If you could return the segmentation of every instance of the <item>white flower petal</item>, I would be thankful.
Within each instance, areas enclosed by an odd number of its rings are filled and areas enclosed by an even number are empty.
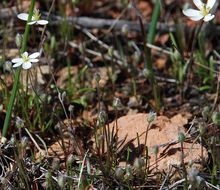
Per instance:
[[[31,62],[26,62],[22,64],[22,68],[24,69],[28,69],[31,68],[32,65]]]
[[[206,22],[208,22],[214,18],[216,16],[214,15],[209,14],[205,16],[203,20]]]
[[[28,23],[28,25],[32,25],[36,23],[36,21],[32,21]]]
[[[217,0],[208,0],[206,6],[208,9],[212,9],[216,1]]]
[[[42,25],[47,25],[48,23],[48,21],[46,20],[41,20],[37,21],[37,24]]]
[[[204,16],[202,15],[197,15],[199,16],[190,17],[190,19],[194,21],[198,21],[202,19]]]
[[[22,64],[22,58],[15,58],[10,61],[13,63],[20,63],[21,62]]]
[[[39,57],[40,53],[38,52],[36,52],[32,54],[28,57],[31,59],[35,59],[35,58]]]
[[[193,0],[194,3],[198,9],[202,10],[204,6],[204,3],[200,0]]]
[[[30,62],[35,63],[39,61],[39,59],[30,59]]]
[[[24,52],[22,55],[26,57],[28,56],[28,52]]]
[[[183,14],[189,17],[194,17],[200,15],[201,15],[201,11],[193,9],[185,9],[187,10],[183,10]]]
[[[22,20],[27,21],[28,19],[28,14],[26,13],[20,13],[22,14],[18,14],[17,17]]]
[[[15,64],[14,63],[13,67],[18,67],[22,65],[23,63],[24,62],[19,62]]]

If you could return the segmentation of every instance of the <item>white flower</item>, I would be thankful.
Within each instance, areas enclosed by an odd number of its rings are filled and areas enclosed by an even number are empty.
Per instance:
[[[31,68],[33,62],[34,63],[35,63],[39,61],[40,60],[36,58],[39,57],[40,53],[38,52],[36,52],[28,56],[28,54],[29,53],[25,52],[21,55],[21,58],[16,58],[11,60],[13,61],[10,62],[14,63],[13,67],[18,67],[22,65],[23,70],[24,69],[28,69]]]
[[[40,25],[44,25],[48,24],[48,21],[46,20],[39,19],[41,18],[41,14],[40,14],[39,10],[34,10],[33,15],[31,21],[27,24],[31,25],[35,24],[35,23]],[[28,14],[26,13],[20,13],[22,14],[18,14],[17,17],[22,20],[27,21],[28,19]]]
[[[208,0],[206,4],[204,3],[200,0],[193,0],[194,3],[199,10],[197,10],[189,8],[190,9],[183,10],[183,14],[187,16],[192,20],[194,21],[198,21],[202,19],[206,22],[210,21],[211,20],[216,16],[214,14],[213,16],[210,12],[214,5],[216,1],[217,0]]]

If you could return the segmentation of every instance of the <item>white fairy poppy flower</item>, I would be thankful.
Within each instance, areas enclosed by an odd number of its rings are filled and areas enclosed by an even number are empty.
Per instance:
[[[35,24],[35,23],[40,25],[44,25],[48,24],[48,21],[47,20],[43,20],[41,19],[41,15],[39,11],[40,10],[35,9],[37,10],[34,10],[33,15],[31,21],[27,24],[31,25]],[[27,21],[28,19],[28,14],[26,13],[21,13],[17,15],[18,18],[22,20]]]
[[[210,12],[214,5],[216,1],[217,0],[207,0],[207,3],[204,3],[200,0],[193,0],[194,3],[199,10],[191,9],[191,8],[184,10],[183,9],[183,14],[187,16],[192,20],[194,21],[198,21],[202,19],[206,22],[210,21],[211,20],[216,16],[214,14],[213,16]]]
[[[26,53],[25,51],[21,56],[20,58],[16,58],[11,60],[12,63],[14,63],[13,67],[18,67],[22,65],[22,68],[27,70],[27,69],[31,68],[33,62],[34,63],[35,63],[39,61],[40,60],[36,58],[39,57],[40,53],[38,52],[32,53],[34,54],[28,55],[27,51]]]

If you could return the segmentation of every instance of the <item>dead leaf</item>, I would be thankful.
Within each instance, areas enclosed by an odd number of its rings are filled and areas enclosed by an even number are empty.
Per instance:
[[[71,66],[70,68],[66,67],[63,68],[57,72],[56,76],[58,77],[57,82],[57,86],[60,88],[65,88],[67,86],[68,82],[68,76],[70,71],[71,78],[74,78],[74,80],[78,73],[78,66]]]
[[[155,65],[157,69],[162,70],[160,69],[165,69],[167,61],[167,58],[157,58],[155,62]]]

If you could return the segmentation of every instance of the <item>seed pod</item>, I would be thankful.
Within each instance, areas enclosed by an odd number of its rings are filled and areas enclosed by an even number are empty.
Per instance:
[[[151,123],[156,119],[157,115],[156,113],[151,111],[148,115],[147,118],[148,123]]]
[[[103,110],[102,109],[99,113],[98,118],[98,123],[100,126],[104,126],[106,124],[107,120],[108,117],[106,112]]]
[[[159,151],[159,147],[160,146],[156,145],[153,147],[153,151],[154,155],[157,155]]]
[[[15,38],[15,42],[18,48],[20,48],[22,46],[23,36],[21,34],[17,33]]]
[[[179,142],[184,142],[186,138],[184,133],[180,132],[178,135],[178,138]]]
[[[114,97],[113,102],[113,108],[117,110],[118,110],[123,107],[120,99],[116,97]]]
[[[141,158],[136,158],[133,165],[134,167],[137,171],[141,171],[144,165],[145,164],[143,159]]]
[[[29,143],[28,137],[22,137],[21,142],[21,144],[22,148],[26,148],[28,145],[28,141]]]

